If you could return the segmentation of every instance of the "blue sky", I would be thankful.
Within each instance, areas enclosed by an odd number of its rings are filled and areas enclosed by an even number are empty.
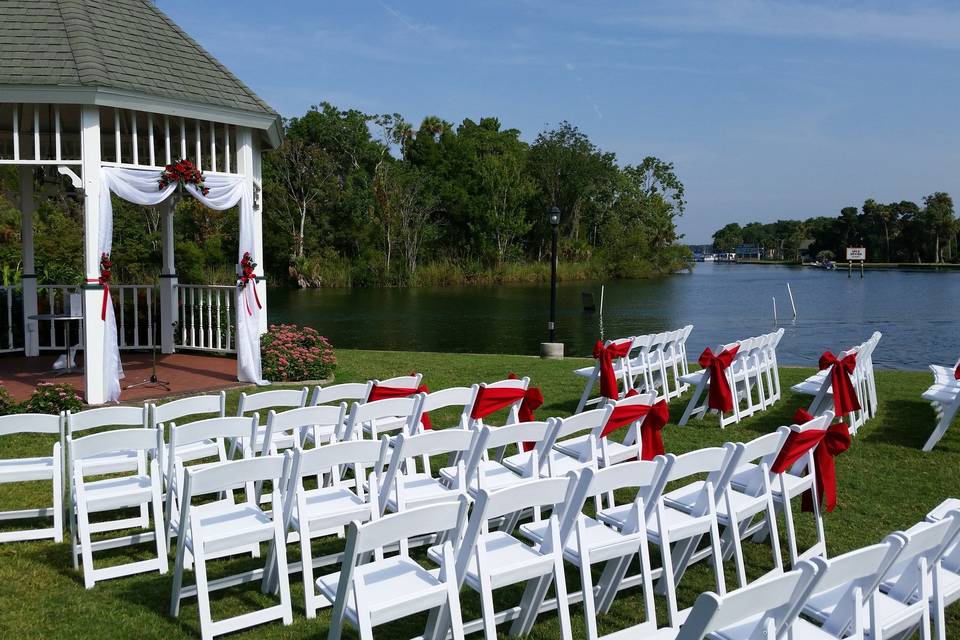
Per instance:
[[[637,162],[651,154],[673,162],[687,189],[689,208],[678,226],[689,242],[708,242],[713,231],[727,222],[828,215],[872,197],[880,201],[916,200],[938,189],[960,196],[960,3],[835,1],[819,3],[684,0],[633,2],[568,2],[564,0],[405,2],[394,0],[232,2],[158,0],[158,5],[286,117],[300,114],[322,100],[371,112],[398,112],[414,123],[429,114],[454,122],[493,114],[532,141],[538,131],[565,118],[580,127],[602,148],[615,152],[621,164]]]

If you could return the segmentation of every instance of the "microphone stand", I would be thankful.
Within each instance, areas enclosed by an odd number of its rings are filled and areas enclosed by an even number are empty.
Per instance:
[[[160,379],[157,375],[157,346],[158,338],[156,334],[160,319],[156,316],[159,304],[153,306],[153,328],[151,355],[151,375],[140,382],[129,385],[124,389],[131,389],[147,387],[155,387],[170,391],[169,381]],[[156,299],[159,303],[159,294]]]

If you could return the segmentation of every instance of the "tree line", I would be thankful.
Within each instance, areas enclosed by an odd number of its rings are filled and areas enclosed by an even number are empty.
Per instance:
[[[800,261],[802,254],[820,259],[843,259],[846,247],[866,247],[868,260],[874,262],[923,262],[932,263],[955,262],[960,258],[960,221],[956,218],[952,198],[946,192],[936,192],[925,197],[921,205],[907,200],[884,204],[868,198],[861,207],[849,206],[842,208],[837,217],[820,216],[801,220],[780,220],[770,223],[752,222],[742,226],[738,223],[727,224],[713,234],[713,247],[716,252],[733,252],[738,245],[751,244],[763,247],[779,259]]]
[[[306,287],[435,285],[545,279],[549,273],[551,231],[546,210],[553,205],[561,209],[559,253],[562,278],[635,277],[670,272],[683,264],[690,252],[678,243],[675,219],[685,211],[684,187],[671,163],[649,156],[637,164],[619,164],[614,153],[601,149],[568,121],[540,131],[532,143],[524,142],[518,129],[504,128],[497,118],[465,119],[458,125],[430,116],[415,127],[398,114],[376,115],[323,103],[285,122],[285,141],[263,157],[264,268],[272,283]],[[176,267],[182,283],[232,283],[237,237],[237,212],[211,212],[187,197],[178,205],[175,217]],[[34,218],[37,268],[41,283],[76,283],[82,281],[82,202],[55,189],[41,198]],[[142,283],[155,282],[160,269],[162,244],[159,211],[131,205],[115,198],[113,259],[117,282]],[[19,258],[19,213],[15,205],[18,175],[15,167],[0,168],[0,209],[0,263],[6,280],[17,280]]]

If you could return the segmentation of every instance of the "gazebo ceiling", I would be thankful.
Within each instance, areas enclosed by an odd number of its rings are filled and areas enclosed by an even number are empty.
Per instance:
[[[103,105],[221,122],[260,129],[270,147],[280,144],[280,118],[275,111],[148,0],[3,0],[0,9],[0,102],[24,102]]]

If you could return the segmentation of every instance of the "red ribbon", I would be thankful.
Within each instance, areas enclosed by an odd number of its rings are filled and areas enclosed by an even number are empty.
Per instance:
[[[636,404],[626,404],[615,407],[602,432],[600,437],[604,438],[619,428],[632,424],[638,420],[643,419],[640,428],[641,452],[641,460],[651,460],[658,455],[665,455],[665,450],[662,438],[662,430],[669,421],[669,409],[666,400],[661,400],[652,405]],[[626,397],[632,397],[639,394],[634,390],[630,390]]]
[[[826,501],[826,510],[831,513],[836,506],[836,476],[835,457],[850,448],[851,440],[847,425],[841,422],[831,425],[825,430],[809,430],[791,433],[770,470],[774,473],[784,473],[798,460],[813,448],[814,461],[818,496]],[[804,493],[802,500],[802,510],[813,511],[812,496],[809,491]],[[798,423],[809,421],[812,417],[805,410],[799,409],[793,418]]]
[[[105,322],[109,295],[109,282],[105,281],[101,278],[92,279],[88,278],[84,281],[87,283],[94,283],[102,285],[104,289],[101,312],[101,319]]]
[[[958,364],[954,371],[954,378],[960,380],[960,364]]]
[[[606,346],[599,339],[595,344],[592,356],[599,361],[600,369],[600,395],[613,400],[619,399],[618,385],[612,359],[625,357],[629,353],[632,343],[629,339],[619,344],[613,343]]]
[[[856,354],[852,353],[840,359],[827,350],[821,356],[819,360],[819,370],[831,368],[830,375],[836,416],[841,417],[852,411],[860,410],[861,406],[852,382],[850,376],[856,369]]]
[[[540,387],[531,387],[526,389],[480,386],[470,415],[470,419],[481,419],[497,411],[515,403],[521,401],[518,411],[519,422],[530,422],[535,421],[535,410],[542,406],[544,399]],[[536,443],[525,442],[523,446],[524,451],[530,451]],[[517,375],[512,372],[508,374],[508,379],[518,379]]]
[[[366,402],[396,398],[405,398],[418,393],[429,393],[428,385],[422,384],[415,388],[394,387],[378,385],[374,382]],[[421,416],[420,421],[425,430],[432,430],[432,422],[428,413],[424,412]]]
[[[240,277],[240,281],[244,290],[252,289],[255,302],[259,310],[263,308],[259,299],[255,281],[256,277],[252,275],[247,275],[245,274]],[[246,295],[243,296],[248,315],[253,316],[252,309],[249,303],[249,297]]]
[[[708,407],[723,412],[730,412],[733,408],[733,397],[724,371],[730,366],[739,349],[739,344],[729,349],[725,349],[715,356],[709,347],[705,349],[698,359],[700,366],[709,371]]]

